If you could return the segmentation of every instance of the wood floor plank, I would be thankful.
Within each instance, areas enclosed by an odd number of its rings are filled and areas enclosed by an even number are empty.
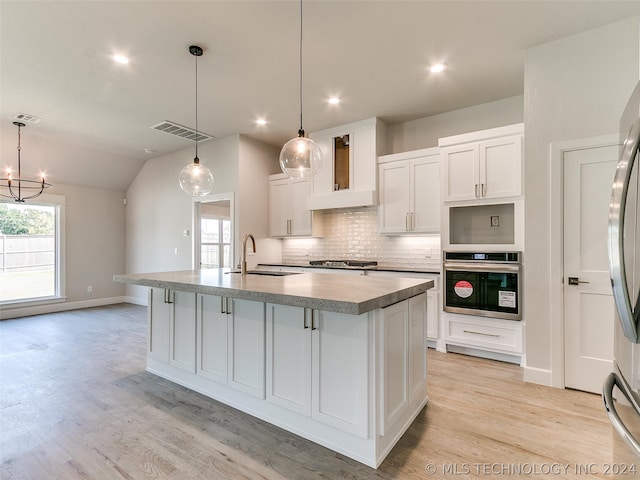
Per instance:
[[[509,364],[455,354],[428,352],[429,388],[430,401],[381,466],[376,470],[145,371],[146,351],[146,308],[124,304],[0,321],[0,479],[5,480],[81,479],[110,480],[172,479],[177,480],[248,479],[272,480],[369,479],[392,480],[519,478],[613,479],[631,476],[604,475],[603,464],[612,461],[615,437],[598,396],[577,391],[553,389],[522,382],[522,368]],[[545,465],[568,466],[561,475],[509,470],[496,473],[496,468],[541,467]],[[588,464],[597,466],[585,473],[575,467]]]

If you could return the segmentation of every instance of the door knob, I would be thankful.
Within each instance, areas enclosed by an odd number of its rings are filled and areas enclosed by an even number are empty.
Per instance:
[[[585,281],[580,281],[578,277],[568,277],[568,284],[571,285],[587,284],[591,282]]]

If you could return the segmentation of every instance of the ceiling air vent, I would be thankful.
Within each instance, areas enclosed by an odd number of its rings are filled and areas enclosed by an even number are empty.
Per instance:
[[[41,121],[42,119],[33,115],[31,115],[23,113],[19,113],[14,116],[14,119],[23,122],[33,123],[37,123]]]
[[[196,130],[178,124],[174,122],[164,121],[160,123],[152,126],[150,128],[169,134],[180,137],[185,138],[189,140],[196,141]],[[198,142],[199,142],[213,138],[212,136],[201,132],[197,132],[197,138]]]

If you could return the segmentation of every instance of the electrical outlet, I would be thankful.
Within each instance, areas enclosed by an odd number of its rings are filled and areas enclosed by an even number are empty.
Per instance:
[[[178,255],[178,249],[176,246],[174,249],[174,254],[177,255]]]
[[[93,286],[89,285],[87,287],[87,293],[91,293],[92,291],[92,287]]]
[[[490,218],[491,222],[491,226],[494,227],[498,227],[499,225],[499,216],[491,216]]]

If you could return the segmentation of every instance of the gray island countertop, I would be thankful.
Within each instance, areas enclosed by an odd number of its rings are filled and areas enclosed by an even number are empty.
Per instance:
[[[340,313],[357,315],[388,306],[424,292],[433,287],[434,281],[411,278],[348,276],[338,274],[304,273],[282,276],[277,276],[230,273],[228,269],[203,269],[193,270],[114,275],[115,282],[151,287],[161,288],[278,304],[303,307]]]

